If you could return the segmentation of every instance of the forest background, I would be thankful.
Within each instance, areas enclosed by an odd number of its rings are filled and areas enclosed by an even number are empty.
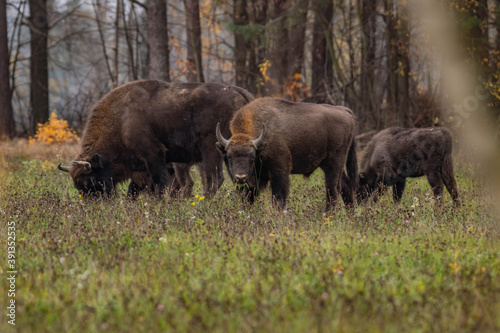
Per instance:
[[[357,134],[368,133],[395,125],[410,127],[446,125],[458,131],[472,115],[478,115],[489,134],[496,135],[500,102],[500,0],[399,1],[391,0],[269,0],[210,1],[206,0],[0,0],[0,137],[28,136],[35,133],[38,123],[45,123],[54,111],[80,133],[91,105],[114,87],[133,80],[151,78],[169,81],[219,82],[241,86],[257,96],[275,96],[292,100],[344,105],[352,109],[357,117]]]

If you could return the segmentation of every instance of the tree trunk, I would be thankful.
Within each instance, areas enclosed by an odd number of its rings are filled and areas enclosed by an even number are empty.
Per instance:
[[[9,62],[8,37],[7,32],[6,1],[7,0],[0,0],[0,140],[6,138],[12,138],[15,134],[15,127],[13,117],[13,111],[11,102],[12,92],[10,87]]]
[[[117,87],[119,84],[119,38],[119,30],[121,6],[122,6],[121,0],[116,0],[116,6],[115,27],[115,33],[114,62],[114,87]]]
[[[397,73],[395,73],[396,77],[397,86],[396,109],[401,121],[403,127],[411,127],[410,119],[411,120],[412,111],[410,107],[409,82],[410,62],[409,58],[410,44],[410,36],[408,12],[407,4],[397,3],[397,16],[394,18],[398,25],[397,34],[397,42],[396,46],[397,54]]]
[[[30,40],[31,52],[31,58],[30,71],[31,75],[30,88],[30,97],[33,119],[31,131],[34,133],[38,123],[43,123],[47,121],[49,117],[48,73],[48,33],[49,29],[47,11],[47,0],[29,0],[30,12],[31,13],[30,22],[31,42]]]
[[[500,72],[500,0],[495,0],[495,19],[496,35],[494,52],[493,61],[493,70],[499,72]]]
[[[312,8],[314,12],[312,63],[312,84],[311,89],[312,97],[316,102],[323,103],[328,101],[327,94],[327,89],[331,87],[332,76],[333,74],[332,59],[329,55],[328,40],[331,40],[331,23],[333,16],[333,1],[317,0],[312,2]]]
[[[263,89],[264,83],[264,79],[259,66],[265,62],[266,52],[265,47],[265,29],[267,18],[267,12],[268,4],[267,0],[250,0],[252,12],[250,21],[253,26],[256,27],[257,34],[252,38],[252,44],[249,57],[250,86],[252,88],[250,92],[255,95],[266,95],[265,89]]]
[[[376,46],[376,11],[378,0],[362,0],[360,6],[362,33],[361,64],[360,92],[361,100],[361,106],[357,111],[360,118],[367,122],[374,124],[378,123],[377,119],[378,110],[375,102],[374,89],[374,79],[375,75],[374,66]]]
[[[149,46],[148,77],[151,79],[157,79],[166,81],[170,81],[169,70],[169,37],[167,23],[167,11],[166,0],[148,0],[147,4],[148,26],[148,48]]]
[[[200,23],[199,0],[184,0],[186,15],[187,50],[187,61],[189,66],[193,67],[188,70],[187,78],[189,82],[204,82],[202,62],[202,54],[201,31]]]
[[[270,2],[269,14],[269,19],[267,20],[266,33],[268,37],[267,43],[266,58],[269,62],[269,76],[271,80],[267,81],[266,87],[269,94],[281,96],[282,89],[287,79],[288,57],[284,56],[283,52],[286,52],[288,44],[288,31],[286,23],[286,18],[287,0],[274,0]]]
[[[245,37],[241,30],[243,27],[247,27],[249,23],[249,19],[247,9],[247,0],[234,0],[233,15],[233,23],[235,27],[234,35],[235,49],[234,47],[235,69],[235,84],[247,90],[250,90],[248,79],[247,62],[247,58],[251,43]]]
[[[304,58],[305,37],[307,13],[308,9],[308,1],[298,0],[291,0],[293,5],[292,10],[288,18],[289,34],[288,61],[288,77],[293,76],[296,74],[302,74]]]
[[[476,17],[480,21],[473,25],[469,32],[469,46],[472,51],[472,59],[475,67],[476,73],[483,77],[480,81],[485,81],[488,77],[490,73],[489,66],[489,51],[490,47],[489,44],[488,21],[488,0],[475,0],[471,6],[469,14],[472,17]]]

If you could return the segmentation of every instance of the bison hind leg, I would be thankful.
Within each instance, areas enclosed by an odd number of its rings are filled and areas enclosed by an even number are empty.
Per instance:
[[[433,172],[428,174],[427,173],[427,178],[430,185],[433,191],[434,196],[438,203],[439,202],[440,202],[442,198],[443,194],[443,181],[440,172]]]
[[[341,191],[341,194],[344,204],[351,207],[354,206],[354,202],[355,192],[356,191],[351,188],[351,181],[345,173],[343,171],[342,176],[340,182],[341,183],[340,187]]]
[[[455,179],[451,154],[446,154],[443,162],[442,171],[442,178],[447,190],[451,196],[456,206],[461,205],[459,200],[457,184]]]
[[[190,174],[190,170],[191,164],[177,163],[173,163],[172,168],[168,170],[171,177],[172,177],[171,184],[170,194],[172,197],[187,198],[191,196],[193,187],[194,187],[194,182]]]

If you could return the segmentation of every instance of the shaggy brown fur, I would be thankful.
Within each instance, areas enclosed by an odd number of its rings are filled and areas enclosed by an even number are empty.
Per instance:
[[[273,201],[283,208],[288,197],[290,184],[289,175],[294,174],[310,175],[318,167],[324,170],[327,206],[328,210],[334,208],[339,192],[340,180],[346,163],[349,176],[350,193],[345,193],[344,200],[347,204],[353,203],[357,170],[354,137],[355,117],[349,109],[337,106],[290,102],[282,99],[270,98],[259,98],[245,106],[236,113],[231,121],[230,127],[232,135],[227,144],[223,140],[219,140],[218,147],[229,162],[228,170],[234,182],[248,185],[245,195],[251,203],[260,189],[271,183]],[[265,129],[262,141],[256,146],[252,141],[257,139],[262,133],[264,123]]]
[[[447,129],[441,127],[412,129],[393,127],[382,131],[373,137],[367,146],[361,161],[361,171],[359,177],[360,190],[359,197],[363,199],[370,195],[381,184],[393,187],[393,198],[395,202],[400,202],[406,183],[406,178],[426,176],[432,188],[436,198],[441,198],[443,193],[443,182],[455,202],[458,203],[458,193],[457,186],[454,176],[452,158],[452,135]]]
[[[223,180],[222,159],[215,146],[216,138],[213,130],[219,121],[222,125],[222,131],[229,136],[229,122],[234,112],[252,100],[253,96],[242,88],[211,83],[170,83],[154,80],[145,80],[128,83],[113,90],[96,103],[92,109],[82,139],[82,150],[76,160],[91,163],[91,171],[86,170],[82,164],[74,166],[69,170],[76,187],[82,194],[110,193],[116,184],[131,178],[133,181],[129,190],[134,191],[150,183],[154,186],[156,192],[162,192],[170,181],[166,163],[172,162],[192,164],[202,162],[201,167],[205,196],[214,195]]]

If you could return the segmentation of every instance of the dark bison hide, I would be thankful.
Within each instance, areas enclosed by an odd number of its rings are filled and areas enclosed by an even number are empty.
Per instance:
[[[132,179],[129,191],[135,191],[151,183],[156,193],[161,193],[169,183],[171,178],[166,163],[186,163],[185,169],[194,163],[201,163],[202,177],[205,195],[209,196],[215,193],[223,181],[222,158],[215,147],[216,137],[213,130],[220,121],[224,134],[229,135],[229,122],[234,112],[252,100],[253,96],[245,90],[238,87],[212,83],[171,83],[155,80],[145,80],[132,82],[116,88],[106,95],[94,105],[90,113],[82,139],[82,150],[71,168],[62,168],[70,172],[76,188],[84,195],[110,194],[117,183]]]
[[[454,201],[458,203],[458,192],[453,170],[452,155],[452,137],[449,131],[443,127],[423,128],[406,128],[393,127],[384,130],[375,135],[366,147],[361,163],[361,171],[359,175],[359,199],[366,199],[376,188],[381,189],[380,184],[392,186],[394,202],[400,202],[406,183],[406,178],[413,177],[427,176],[428,181],[432,188],[436,198],[442,198],[444,184]]]
[[[325,179],[327,210],[333,209],[338,197],[341,177],[347,164],[349,191],[344,194],[345,204],[352,204],[354,200],[357,166],[354,136],[355,117],[348,108],[323,104],[295,103],[275,98],[259,98],[237,111],[230,123],[231,136],[228,140],[216,129],[219,139],[217,146],[228,161],[228,169],[233,182],[246,186],[245,196],[252,203],[255,196],[270,180],[273,200],[280,208],[284,207],[289,194],[289,174],[302,174],[308,176],[319,167],[324,171]]]

